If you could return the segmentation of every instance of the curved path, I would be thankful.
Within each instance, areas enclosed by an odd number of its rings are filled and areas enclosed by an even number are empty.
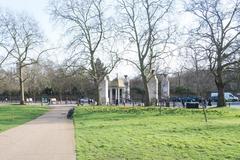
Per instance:
[[[64,106],[52,106],[50,111],[42,116],[32,121],[25,124],[9,130],[2,133],[0,133],[0,159],[3,160],[76,160],[75,152],[74,131],[73,124],[71,120],[66,119],[66,113],[71,108]]]

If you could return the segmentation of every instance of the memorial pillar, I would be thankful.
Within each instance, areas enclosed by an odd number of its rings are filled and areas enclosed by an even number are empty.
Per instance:
[[[161,98],[166,99],[168,99],[170,96],[170,85],[167,75],[164,75],[161,82]]]
[[[152,76],[148,83],[148,87],[149,95],[150,102],[153,106],[154,105],[158,102],[158,81],[157,77],[154,72],[153,70]]]
[[[119,105],[121,101],[120,100],[120,88],[118,88],[118,103]]]
[[[98,91],[99,91],[100,100],[100,104],[107,105],[109,103],[108,92],[108,79],[105,77],[101,83],[100,83]]]
[[[112,93],[113,91],[112,90],[114,89],[110,88],[110,92],[109,103],[113,104],[111,103],[113,103],[112,100]]]

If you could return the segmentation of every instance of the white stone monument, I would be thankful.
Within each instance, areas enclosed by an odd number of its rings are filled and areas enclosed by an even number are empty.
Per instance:
[[[104,105],[108,105],[109,103],[108,88],[108,78],[106,77],[104,77],[103,81],[100,83],[99,88],[100,103],[100,104]]]
[[[161,98],[164,99],[168,99],[170,96],[170,85],[167,75],[165,74],[162,79],[161,84]]]
[[[122,79],[118,77],[118,74],[117,77],[111,81],[109,81],[109,102],[110,104],[114,104],[118,105],[126,102],[126,96],[129,96],[127,95],[126,94],[126,79]],[[130,95],[130,90],[127,94],[129,93]]]
[[[124,91],[125,93],[124,94],[125,102],[129,101],[131,97],[130,96],[130,82],[127,75],[123,76],[125,77],[124,82],[125,87]]]
[[[150,103],[152,104],[156,104],[158,101],[158,80],[156,75],[154,71],[153,69],[151,78],[148,83],[148,88]]]

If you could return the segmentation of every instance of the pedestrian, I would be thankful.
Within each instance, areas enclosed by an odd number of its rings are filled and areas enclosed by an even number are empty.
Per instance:
[[[208,106],[212,106],[211,99],[210,97],[208,100]]]
[[[202,99],[202,104],[205,109],[207,105],[206,99]]]
[[[181,101],[182,102],[182,106],[184,109],[185,105],[183,98]]]

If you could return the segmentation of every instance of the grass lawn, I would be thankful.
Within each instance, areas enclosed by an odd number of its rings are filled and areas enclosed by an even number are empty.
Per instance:
[[[124,160],[128,159],[135,160],[139,159],[146,160],[151,160],[194,159],[200,159],[204,160],[209,159],[240,159],[240,110],[236,109],[223,108],[219,109],[211,109],[207,110],[208,118],[208,123],[205,123],[202,110],[176,109],[163,109],[160,115],[158,108],[140,108],[92,107],[77,107],[74,117],[76,140],[77,160],[87,160]]]
[[[0,132],[24,123],[29,121],[39,116],[48,111],[48,109],[47,108],[34,105],[35,106],[28,105],[24,106],[18,105],[0,105]]]

